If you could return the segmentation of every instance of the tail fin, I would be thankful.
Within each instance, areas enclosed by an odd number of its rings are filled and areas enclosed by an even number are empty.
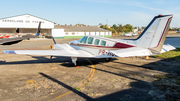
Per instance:
[[[38,28],[35,36],[39,36],[40,34],[40,32],[41,22],[39,22]]]
[[[167,33],[169,29],[169,26],[171,22],[173,15],[157,15],[159,16],[155,16],[153,19],[142,33],[137,39],[137,44],[138,46],[150,49],[152,52],[153,53],[160,53],[163,46],[164,42],[166,38]]]

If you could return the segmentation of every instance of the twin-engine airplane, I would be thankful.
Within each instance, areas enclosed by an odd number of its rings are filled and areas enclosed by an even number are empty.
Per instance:
[[[10,45],[15,44],[22,41],[22,40],[32,38],[36,38],[34,37],[39,36],[40,32],[40,30],[41,22],[39,22],[38,28],[36,34],[37,35],[32,35],[28,34],[21,37],[12,38],[8,38],[0,39],[0,45]]]
[[[170,45],[163,45],[166,37],[167,31],[168,33],[170,22],[171,24],[172,15],[157,15],[159,16],[155,16],[146,28],[139,37],[135,40],[126,40],[114,39],[106,38],[98,36],[94,36],[90,35],[82,37],[80,40],[77,40],[70,42],[70,45],[66,44],[57,44],[54,40],[55,46],[54,44],[53,50],[12,50],[8,51],[8,50],[2,52],[9,54],[18,54],[37,55],[60,56],[71,57],[72,61],[76,67],[78,64],[77,59],[78,57],[85,58],[107,58],[105,59],[109,60],[112,58],[122,57],[143,56],[147,56],[159,54],[168,51],[175,49],[176,48]]]

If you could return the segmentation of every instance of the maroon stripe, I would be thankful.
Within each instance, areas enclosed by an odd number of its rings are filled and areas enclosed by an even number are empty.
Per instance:
[[[112,47],[117,48],[126,48],[135,47],[131,45],[118,42]]]
[[[99,46],[95,45],[83,44],[75,44],[71,43],[71,45],[84,46],[96,47],[103,48],[114,48],[112,49],[119,48],[127,48],[134,47],[134,46],[122,43],[118,42],[113,46]]]

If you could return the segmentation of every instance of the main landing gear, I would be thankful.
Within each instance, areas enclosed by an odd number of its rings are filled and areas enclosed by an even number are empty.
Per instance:
[[[53,56],[51,56],[50,58],[51,60]]]
[[[112,58],[106,58],[107,63],[108,62],[111,62],[112,60]]]
[[[73,62],[76,67],[79,67],[79,62],[77,61],[77,57],[71,57],[72,62]]]
[[[78,62],[77,57],[71,57],[72,63],[75,65],[73,66],[79,67],[79,60]],[[106,58],[104,59],[108,62],[111,62],[112,60],[112,58]]]

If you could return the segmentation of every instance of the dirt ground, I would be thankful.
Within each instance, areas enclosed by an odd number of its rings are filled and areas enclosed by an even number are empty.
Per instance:
[[[155,100],[159,101],[174,100],[180,100],[180,76],[179,78],[180,70],[180,62],[168,59],[164,60],[161,59],[151,58],[147,60],[143,57],[119,58],[115,59],[111,62],[107,62],[103,59],[87,59],[79,58],[80,63],[80,67],[74,67],[71,62],[70,58],[64,57],[53,57],[51,60],[49,56],[38,56],[20,55],[4,54],[0,51],[0,101],[84,101],[88,100],[107,101],[150,101]],[[20,49],[24,49],[26,45],[24,44],[35,44],[32,42],[26,42],[18,45],[25,46]],[[43,46],[43,48],[32,48],[35,49],[45,49],[49,46]],[[34,43],[41,43],[41,40]],[[11,49],[15,49],[19,47],[14,47]],[[62,44],[64,42],[61,40]]]

